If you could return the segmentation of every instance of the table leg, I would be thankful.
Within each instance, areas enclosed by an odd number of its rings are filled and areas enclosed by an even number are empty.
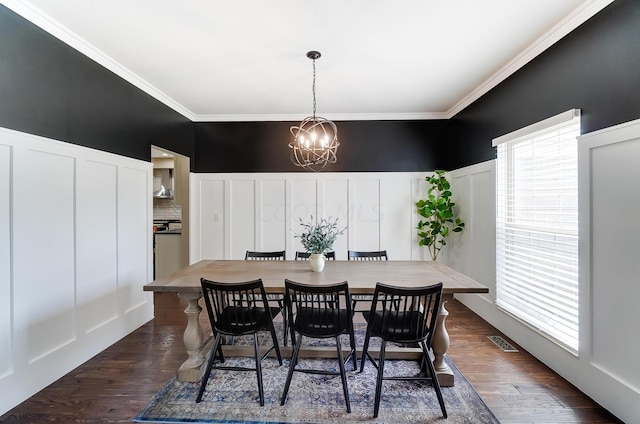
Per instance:
[[[446,318],[449,314],[445,307],[446,302],[453,297],[451,296],[443,297],[441,303],[436,325],[434,332],[432,343],[432,347],[434,355],[434,366],[440,385],[444,387],[449,387],[454,385],[454,376],[450,367],[444,362],[444,358],[449,348],[450,340],[448,333],[445,326],[445,322]]]
[[[187,325],[183,337],[184,344],[187,352],[188,358],[179,368],[177,377],[178,381],[199,381],[200,377],[200,369],[206,354],[206,350],[204,348],[207,343],[204,339],[203,334],[203,330],[200,324],[199,319],[202,309],[198,302],[202,295],[195,293],[181,293],[178,295],[189,303],[184,311],[187,316]]]

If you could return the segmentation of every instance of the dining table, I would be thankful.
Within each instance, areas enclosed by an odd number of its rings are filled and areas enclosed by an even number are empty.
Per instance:
[[[450,340],[445,323],[448,312],[444,305],[457,293],[489,293],[488,288],[470,277],[438,261],[351,261],[345,260],[327,261],[322,272],[312,272],[308,261],[290,260],[262,261],[230,260],[202,260],[143,286],[144,291],[177,293],[187,304],[185,311],[187,319],[183,340],[187,358],[177,371],[177,380],[182,381],[199,381],[205,359],[212,345],[212,334],[205,334],[200,321],[202,292],[201,287],[201,278],[213,281],[234,283],[262,279],[266,294],[284,295],[285,291],[285,279],[307,284],[321,285],[347,281],[351,295],[372,295],[377,282],[405,287],[420,287],[443,282],[443,294],[432,342],[434,365],[441,386],[454,386],[454,374],[444,359],[449,348]],[[407,347],[387,349],[386,358],[417,358],[421,349]],[[334,348],[313,347],[306,350],[305,356],[322,357],[336,352]],[[228,354],[252,356],[254,351],[245,347],[226,346]],[[285,355],[290,353],[291,348],[281,347]]]

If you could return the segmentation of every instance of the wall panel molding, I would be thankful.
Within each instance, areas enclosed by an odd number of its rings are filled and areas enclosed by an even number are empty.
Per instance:
[[[581,136],[578,142],[579,166],[580,254],[580,348],[585,354],[581,355],[583,364],[593,369],[599,383],[585,382],[580,389],[594,397],[595,393],[603,405],[613,411],[624,411],[628,407],[640,403],[640,369],[637,365],[637,353],[640,349],[640,338],[625,328],[628,324],[640,321],[640,313],[636,301],[640,297],[638,247],[640,236],[640,227],[637,223],[637,213],[640,208],[640,197],[633,194],[638,192],[640,147],[640,120],[636,120]],[[630,421],[637,418],[637,407],[635,416],[630,409],[625,415],[618,415]]]
[[[13,275],[11,263],[12,259],[12,223],[11,206],[12,196],[11,186],[13,146],[6,144],[0,138],[0,234],[4,235],[0,240],[0,346],[4,346],[0,351],[0,380],[14,372],[15,350],[13,335]]]
[[[152,164],[145,162],[7,129],[0,128],[0,231],[9,237],[0,238],[0,342],[3,347],[0,352],[0,415],[70,371],[154,317],[152,295],[143,291],[142,286],[152,280]]]
[[[299,219],[308,220],[310,216],[338,218],[339,227],[348,227],[344,235],[339,237],[334,246],[337,259],[347,260],[347,250],[388,250],[391,260],[427,259],[427,250],[417,248],[415,203],[418,196],[424,195],[424,177],[432,171],[399,173],[326,173],[304,174],[297,173],[191,174],[190,205],[192,227],[190,253],[190,263],[203,259],[243,259],[245,250],[285,250],[288,258],[294,258],[296,250],[304,250],[295,235],[300,230]]]

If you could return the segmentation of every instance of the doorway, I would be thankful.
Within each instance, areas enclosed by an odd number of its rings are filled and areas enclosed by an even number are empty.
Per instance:
[[[153,173],[153,256],[154,280],[189,265],[189,188],[190,158],[157,146],[151,145],[151,157],[154,168]]]

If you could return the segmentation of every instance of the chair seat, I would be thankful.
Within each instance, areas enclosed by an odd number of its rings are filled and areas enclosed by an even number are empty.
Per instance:
[[[383,311],[375,311],[371,320],[370,311],[363,311],[362,313],[364,318],[371,327],[371,334],[389,341],[400,343],[413,343],[422,339],[419,326],[421,314],[416,311],[389,313],[383,314]]]
[[[295,324],[295,330],[306,336],[316,338],[325,338],[334,337],[338,334],[345,333],[349,330],[350,322],[348,316],[349,312],[345,309],[337,310],[326,309],[319,312],[317,309],[301,308],[297,312],[297,316]]]
[[[277,316],[280,312],[280,307],[269,307],[270,317],[264,308],[254,308],[250,309],[236,306],[229,306],[224,309],[217,323],[217,328],[221,333],[238,335],[247,334],[251,334],[267,326],[270,320]]]

